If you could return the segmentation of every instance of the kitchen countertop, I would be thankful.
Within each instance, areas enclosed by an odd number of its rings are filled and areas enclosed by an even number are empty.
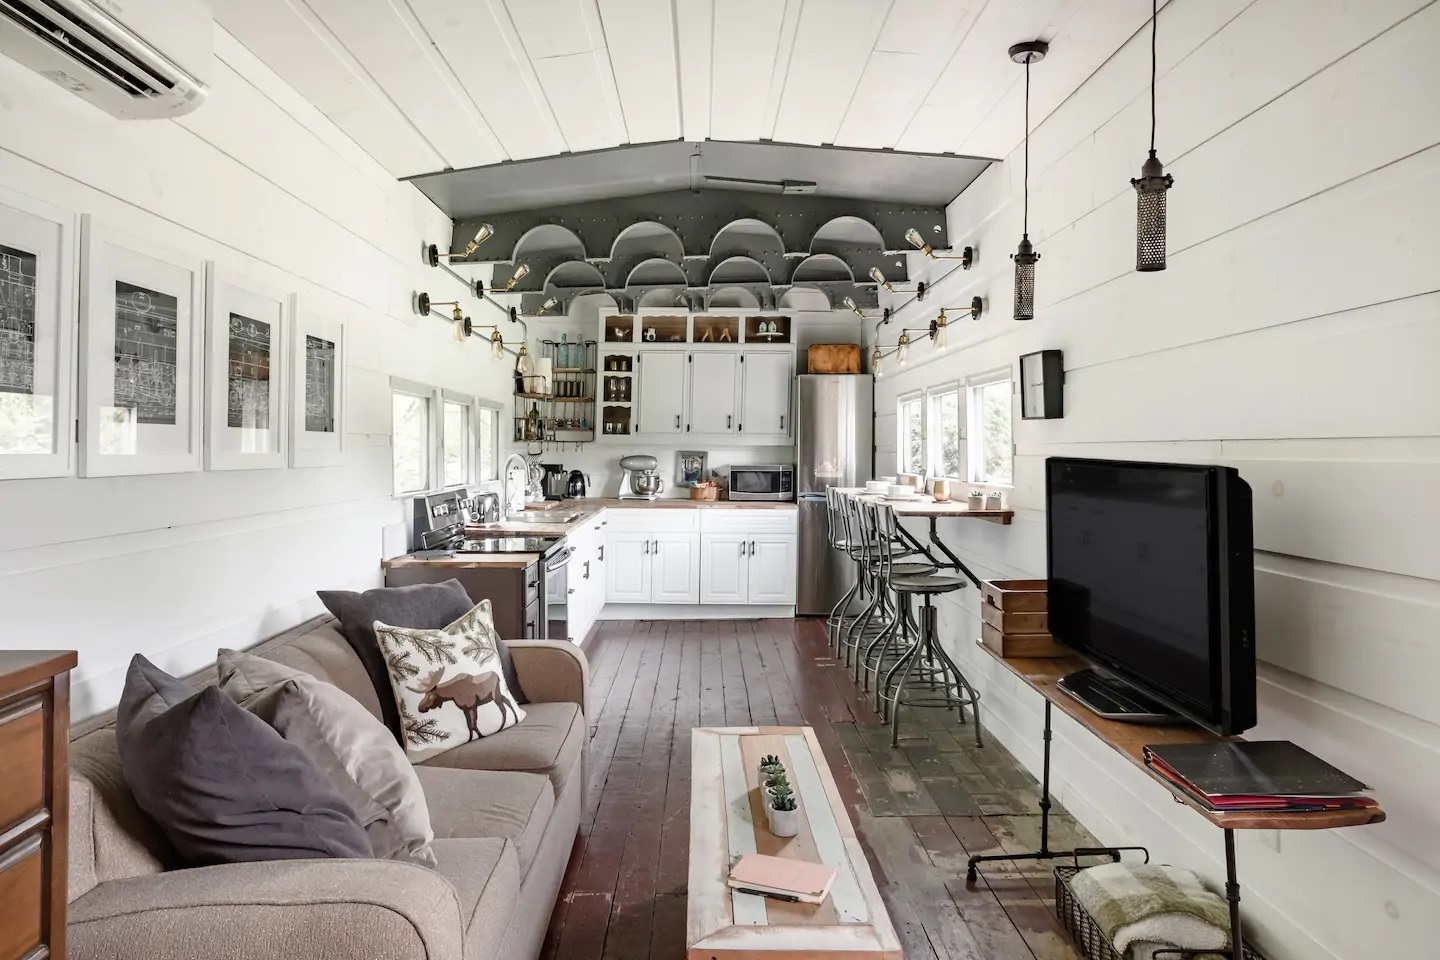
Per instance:
[[[585,498],[581,499],[548,502],[527,507],[527,514],[553,512],[563,515],[578,514],[577,518],[568,524],[535,522],[503,522],[481,526],[466,527],[465,536],[474,538],[519,535],[564,537],[603,509],[638,509],[645,510],[662,509],[747,510],[797,510],[795,502],[749,501],[696,501],[678,498],[660,498],[653,500],[642,500],[611,498]]]
[[[539,561],[541,555],[533,553],[509,553],[505,554],[455,554],[433,557],[419,557],[412,555],[399,556],[382,562],[382,567],[387,569],[417,566],[442,566],[454,568],[524,568]]]

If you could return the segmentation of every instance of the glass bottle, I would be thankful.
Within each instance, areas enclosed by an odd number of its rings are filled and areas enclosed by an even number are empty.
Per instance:
[[[540,439],[541,423],[541,419],[538,410],[538,403],[532,403],[531,411],[526,415],[525,436],[526,441],[532,441]]]

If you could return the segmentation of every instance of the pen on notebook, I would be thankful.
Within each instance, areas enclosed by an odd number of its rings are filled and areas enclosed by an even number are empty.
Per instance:
[[[736,887],[735,892],[754,895],[785,902],[800,903],[799,897],[776,893],[768,892],[755,889]]]

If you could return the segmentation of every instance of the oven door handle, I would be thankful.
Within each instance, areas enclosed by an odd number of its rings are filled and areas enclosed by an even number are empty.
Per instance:
[[[556,571],[567,565],[575,552],[575,548],[571,547],[566,547],[559,553],[546,562],[544,570],[548,573]]]

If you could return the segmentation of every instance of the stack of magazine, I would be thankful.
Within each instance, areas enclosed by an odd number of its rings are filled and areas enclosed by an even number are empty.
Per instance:
[[[1289,741],[1223,741],[1214,743],[1160,744],[1144,746],[1145,763],[1156,775],[1207,809],[1218,812],[1254,811],[1292,813],[1360,809],[1378,806],[1372,798],[1362,795],[1367,786]]]

